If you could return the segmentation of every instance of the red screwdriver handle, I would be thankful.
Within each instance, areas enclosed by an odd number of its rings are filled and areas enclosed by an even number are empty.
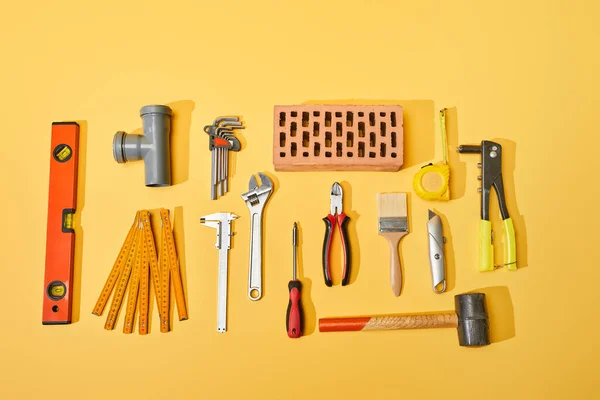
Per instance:
[[[303,314],[300,301],[301,299],[301,282],[297,280],[293,280],[288,283],[289,295],[289,301],[286,316],[286,325],[287,333],[290,338],[298,338],[302,336],[302,324]]]

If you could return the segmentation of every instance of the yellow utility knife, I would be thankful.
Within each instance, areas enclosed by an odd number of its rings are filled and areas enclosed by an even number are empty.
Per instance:
[[[440,127],[442,139],[443,153],[443,159],[442,163],[424,165],[415,175],[413,181],[413,188],[418,196],[425,200],[437,200],[448,201],[450,197],[449,181],[450,177],[450,171],[448,163],[446,128],[446,113],[447,109],[443,108],[440,112]]]
[[[480,241],[480,249],[479,253],[480,263],[479,271],[490,271],[495,269],[492,229],[491,223],[489,217],[489,211],[491,188],[493,187],[497,194],[499,207],[503,222],[505,237],[505,252],[504,263],[498,266],[506,266],[508,270],[517,270],[516,257],[516,246],[514,226],[507,210],[502,175],[502,147],[499,143],[483,140],[480,146],[474,145],[462,145],[457,148],[458,153],[477,153],[481,154],[481,163],[478,163],[478,167],[482,169],[482,175],[478,177],[482,182],[482,186],[479,190],[481,194],[481,216],[479,237]]]

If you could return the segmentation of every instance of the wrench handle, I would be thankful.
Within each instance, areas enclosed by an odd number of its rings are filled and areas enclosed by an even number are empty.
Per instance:
[[[248,297],[253,301],[259,300],[262,296],[262,217],[262,212],[252,214],[251,231],[250,256],[249,277]],[[255,295],[253,298],[253,292]]]

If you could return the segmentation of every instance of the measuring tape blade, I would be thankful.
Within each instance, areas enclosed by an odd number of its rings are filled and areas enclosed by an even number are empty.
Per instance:
[[[168,253],[169,265],[171,274],[179,319],[181,321],[188,319],[186,304],[182,281],[174,240],[172,226],[169,217],[169,211],[161,208],[161,218],[164,222],[163,227],[164,237],[166,240],[166,250]]]
[[[146,211],[142,219],[144,226],[145,245],[147,249],[152,283],[154,289],[159,315],[162,314],[160,297],[161,299],[160,275],[157,252],[151,227],[150,219],[150,215],[148,211]]]
[[[79,141],[79,125],[74,122],[56,122],[52,124],[48,210],[43,304],[42,323],[46,325],[71,323],[72,303],[73,296],[72,289],[74,262],[75,236],[73,221],[77,197],[77,184]]]
[[[99,316],[102,314],[110,296],[121,272],[126,258],[128,256],[136,229],[136,222],[138,219],[138,212],[124,242],[117,258],[107,280],[95,306],[93,310],[92,314]]]
[[[142,254],[143,238],[143,226],[140,221],[138,224],[136,236],[136,253],[134,260],[133,268],[130,279],[128,298],[124,323],[123,328],[123,333],[129,334],[133,332],[133,330],[135,319],[135,314],[139,291],[140,273],[143,256]]]
[[[112,300],[111,306],[105,325],[105,329],[112,330],[116,324],[119,312],[124,296],[126,290],[135,256],[137,251],[136,246],[137,236],[140,229],[135,229],[134,237],[132,241],[131,248],[124,266],[118,279],[118,282],[115,293]],[[136,227],[139,222],[139,213],[136,216]]]
[[[149,267],[148,247],[146,235],[146,225],[145,221],[149,221],[149,213],[145,209],[141,214],[142,227],[143,231],[141,237],[141,250],[142,254],[141,265],[139,272],[139,292],[138,297],[139,319],[139,324],[138,331],[140,335],[144,335],[148,333],[149,293]],[[149,235],[152,235],[151,230]],[[154,261],[156,265],[156,259]]]
[[[161,292],[160,307],[161,328],[161,332],[165,333],[169,331],[170,313],[170,284],[169,280],[170,276],[168,253],[166,237],[165,223],[168,221],[168,215],[165,217],[161,208],[161,224],[162,228],[161,233],[161,247],[159,255],[160,275],[160,288]]]

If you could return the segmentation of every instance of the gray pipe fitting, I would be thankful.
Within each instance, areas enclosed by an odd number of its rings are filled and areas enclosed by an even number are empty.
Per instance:
[[[145,164],[145,184],[149,187],[162,187],[171,185],[170,162],[170,148],[169,139],[171,128],[172,111],[168,106],[160,105],[148,105],[141,108],[140,113],[143,124],[143,135],[135,135],[120,131],[115,134],[113,141],[113,157],[119,164],[143,159]]]

